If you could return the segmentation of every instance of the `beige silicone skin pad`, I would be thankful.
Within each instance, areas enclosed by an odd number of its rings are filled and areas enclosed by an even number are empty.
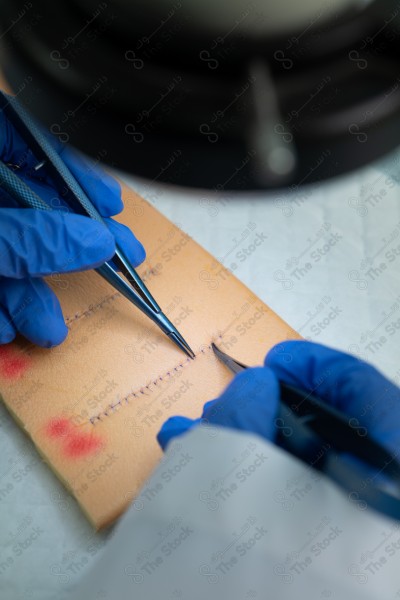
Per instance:
[[[196,359],[190,360],[147,318],[93,271],[49,278],[49,282],[59,297],[69,330],[68,338],[63,344],[52,349],[38,348],[21,339],[0,348],[0,392],[7,406],[32,439],[40,453],[72,493],[97,529],[109,524],[125,510],[163,455],[155,437],[164,421],[172,415],[200,416],[204,403],[218,396],[233,376],[216,360],[209,346],[213,340],[224,350],[248,365],[261,364],[268,349],[281,340],[299,337],[294,331],[198,244],[131,190],[124,188],[125,209],[120,219],[134,231],[147,249],[147,259],[138,271],[166,313],[195,351]],[[255,233],[249,230],[249,242]]]

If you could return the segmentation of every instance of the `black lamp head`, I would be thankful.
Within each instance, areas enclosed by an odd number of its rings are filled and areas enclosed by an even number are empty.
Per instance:
[[[3,0],[0,18],[1,67],[12,89],[31,112],[63,142],[68,142],[112,166],[153,180],[218,190],[292,188],[353,170],[397,147],[400,135],[400,18],[396,0],[334,0],[324,3],[319,0],[129,0]]]

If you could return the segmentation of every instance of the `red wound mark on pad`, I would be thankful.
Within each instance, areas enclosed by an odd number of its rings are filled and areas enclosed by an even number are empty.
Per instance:
[[[8,345],[0,346],[0,377],[11,380],[15,380],[21,377],[30,365],[30,360],[26,356],[19,353],[12,347]]]
[[[71,433],[72,425],[67,418],[55,418],[48,422],[46,428],[46,432],[48,436],[54,438],[58,438],[63,437]]]
[[[64,447],[64,451],[66,455],[72,458],[78,458],[90,454],[99,450],[103,446],[103,442],[99,436],[92,433],[83,433],[79,434],[76,434],[69,436]]]
[[[45,425],[45,432],[48,437],[54,440],[60,440],[63,453],[70,458],[80,458],[95,453],[103,447],[104,443],[101,437],[93,432],[87,433],[79,431],[67,418],[61,417],[52,419]]]

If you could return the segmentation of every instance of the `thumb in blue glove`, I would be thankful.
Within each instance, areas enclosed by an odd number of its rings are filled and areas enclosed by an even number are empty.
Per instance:
[[[235,377],[220,397],[205,404],[201,418],[193,420],[180,416],[171,417],[163,425],[156,439],[164,451],[171,439],[200,424],[207,425],[209,424],[253,432],[267,439],[273,439],[275,434],[274,420],[277,410],[279,398],[279,385],[277,379],[272,370],[266,368],[256,367],[242,372]]]

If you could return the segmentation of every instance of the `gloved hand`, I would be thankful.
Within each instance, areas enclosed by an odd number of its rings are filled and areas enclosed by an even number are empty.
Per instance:
[[[120,213],[123,207],[120,186],[114,179],[50,135],[53,144],[102,216],[105,217],[110,229],[92,219],[71,213],[57,194],[45,165],[35,172],[37,160],[1,110],[0,112],[0,157],[3,162],[12,165],[18,175],[48,204],[58,210],[51,212],[17,208],[17,204],[0,186],[0,345],[12,341],[18,331],[33,343],[46,347],[57,345],[64,340],[68,332],[57,297],[41,277],[57,273],[65,273],[95,268],[111,258],[115,252],[115,241],[121,246],[135,267],[145,259],[145,249],[128,228],[107,217]]]
[[[194,420],[183,417],[172,417],[165,422],[157,437],[163,450],[172,438],[182,434],[200,423],[217,425],[252,432],[270,440],[274,440],[279,424],[276,419],[279,396],[278,380],[319,396],[324,401],[353,418],[351,425],[365,435],[366,431],[391,452],[399,452],[400,436],[400,390],[371,365],[352,356],[318,344],[302,341],[289,341],[278,344],[270,350],[265,359],[263,367],[251,368],[238,374],[219,398],[205,404],[202,417]]]

